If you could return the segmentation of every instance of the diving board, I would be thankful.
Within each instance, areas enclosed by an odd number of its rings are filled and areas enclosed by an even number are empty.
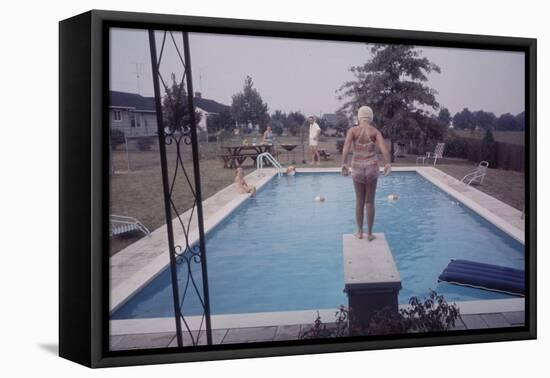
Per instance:
[[[344,291],[347,293],[349,305],[353,312],[354,317],[362,326],[366,327],[372,316],[378,311],[388,307],[397,311],[398,307],[398,294],[401,287],[401,279],[388,243],[383,233],[375,233],[376,239],[369,242],[364,234],[364,239],[359,239],[351,234],[343,234],[344,279],[345,285]]]

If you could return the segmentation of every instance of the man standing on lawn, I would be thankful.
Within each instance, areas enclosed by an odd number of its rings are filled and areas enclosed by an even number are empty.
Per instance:
[[[310,116],[308,119],[309,125],[309,142],[311,157],[311,164],[314,165],[316,160],[318,165],[320,165],[320,156],[318,150],[318,145],[321,129],[317,123],[314,116]]]

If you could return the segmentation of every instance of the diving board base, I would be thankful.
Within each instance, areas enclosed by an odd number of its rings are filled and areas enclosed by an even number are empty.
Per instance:
[[[352,313],[352,321],[358,324],[352,324],[352,329],[357,325],[363,329],[367,328],[370,321],[377,312],[387,308],[391,311],[398,312],[398,294],[401,287],[401,280],[391,251],[384,234],[375,232],[376,239],[369,242],[366,238],[360,239],[351,234],[343,234],[344,279],[345,285],[344,290],[347,294],[349,307]]]

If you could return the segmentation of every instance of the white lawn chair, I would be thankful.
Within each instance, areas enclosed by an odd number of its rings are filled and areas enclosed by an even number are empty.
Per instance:
[[[445,143],[437,143],[436,147],[434,152],[427,152],[425,156],[420,156],[416,158],[416,163],[418,164],[420,160],[423,164],[425,164],[425,160],[428,159],[433,158],[434,160],[433,166],[434,165],[435,167],[438,157],[439,159],[443,158],[443,154],[445,147]]]
[[[110,214],[110,235],[113,236],[119,235],[138,230],[144,233],[145,235],[150,237],[150,231],[138,220],[136,218],[125,216]]]
[[[463,177],[461,181],[466,183],[469,185],[473,182],[479,179],[479,183],[482,184],[485,176],[486,175],[489,164],[487,161],[481,161],[478,166],[477,169],[473,172],[469,173]]]

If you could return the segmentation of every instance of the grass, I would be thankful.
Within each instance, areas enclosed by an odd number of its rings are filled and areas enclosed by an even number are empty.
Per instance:
[[[113,152],[112,157],[115,170],[125,171],[129,160],[131,170],[127,173],[111,175],[110,186],[111,196],[110,213],[135,217],[152,231],[165,224],[165,214],[159,153],[155,146],[151,151],[130,150],[126,159],[126,152],[120,149]],[[201,145],[200,171],[202,196],[206,199],[225,187],[233,183],[234,173],[233,169],[225,169],[217,156],[221,151],[220,146],[215,143]],[[480,190],[520,210],[524,203],[524,174],[519,172],[490,169],[483,186],[475,186]],[[173,200],[181,214],[194,204],[194,196],[181,169],[176,178],[176,184],[173,194]],[[436,167],[459,180],[466,174],[474,170],[475,166],[463,159],[444,159]],[[285,166],[294,158],[296,167],[311,166],[302,162],[301,138],[295,137],[276,138],[278,143],[298,144],[297,148],[288,156],[283,148],[278,148],[278,160]],[[322,137],[319,146],[331,153],[329,161],[322,160],[320,167],[339,167],[341,163],[341,156],[336,149],[336,141],[341,138]],[[110,251],[112,255],[142,237],[141,233],[136,232],[112,238]],[[190,146],[183,146],[183,163],[188,174],[188,178],[194,188],[194,179]],[[173,173],[176,154],[175,147],[170,144],[167,148],[168,171]],[[404,158],[398,158],[394,165],[415,165],[415,155]],[[252,161],[248,160],[243,167],[246,175],[253,170]],[[309,160],[306,147],[305,158]],[[237,142],[225,142],[229,144]]]
[[[493,134],[495,141],[500,142],[519,145],[525,145],[525,131],[493,131]],[[485,132],[484,130],[473,131],[465,130],[460,130],[454,129],[453,131],[460,136],[467,138],[479,139],[483,139]]]

